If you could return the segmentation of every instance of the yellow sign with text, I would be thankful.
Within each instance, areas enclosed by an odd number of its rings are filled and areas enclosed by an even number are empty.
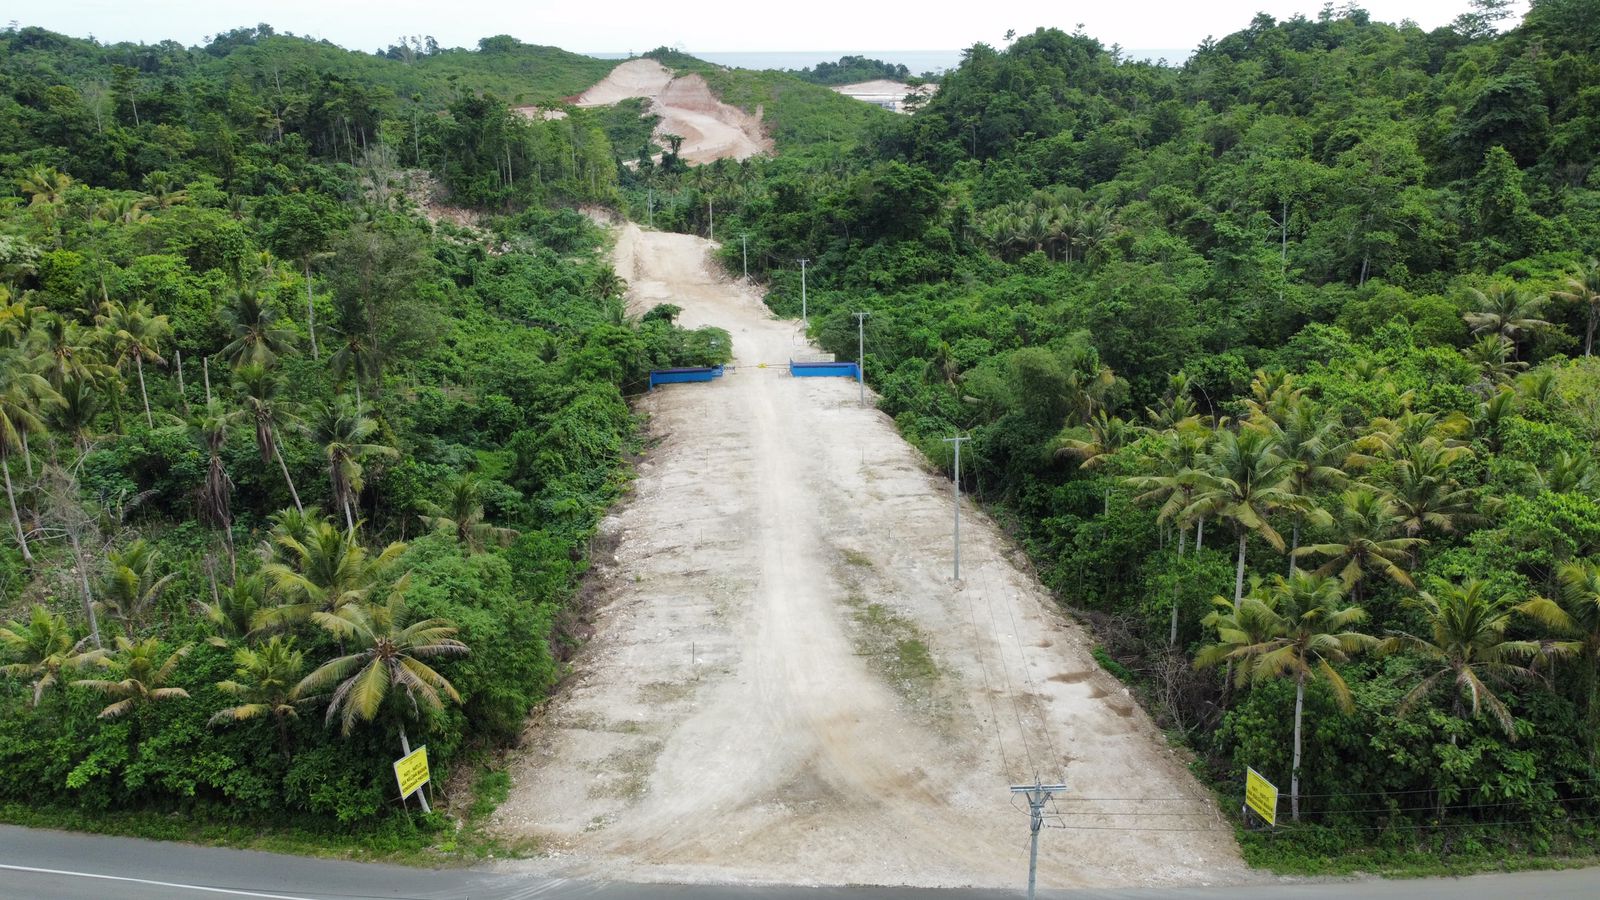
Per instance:
[[[1252,768],[1247,768],[1247,775],[1245,800],[1247,807],[1254,811],[1268,824],[1275,827],[1278,802],[1278,789]]]
[[[403,799],[408,797],[430,781],[429,766],[425,744],[417,748],[407,755],[395,761],[393,766],[397,782]]]

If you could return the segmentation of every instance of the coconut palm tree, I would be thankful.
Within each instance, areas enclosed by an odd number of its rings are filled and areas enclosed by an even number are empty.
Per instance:
[[[1341,425],[1337,418],[1315,403],[1296,394],[1294,399],[1285,404],[1277,417],[1270,415],[1271,406],[1254,407],[1249,425],[1265,430],[1276,442],[1275,451],[1289,466],[1288,488],[1293,494],[1308,497],[1317,491],[1338,486],[1349,478],[1339,464],[1349,455],[1351,443],[1340,439]],[[1295,511],[1292,520],[1292,531],[1289,549],[1289,574],[1295,570],[1303,516]]]
[[[214,603],[196,603],[196,611],[211,627],[215,634],[206,640],[214,646],[224,647],[234,640],[244,640],[256,627],[262,612],[267,606],[267,591],[265,578],[258,572],[235,580],[227,589],[220,591]]]
[[[1597,325],[1600,321],[1600,257],[1591,256],[1581,264],[1574,265],[1570,276],[1564,284],[1564,289],[1553,294],[1556,299],[1581,305],[1586,313],[1586,326],[1584,348],[1585,357],[1591,356]]]
[[[294,639],[275,635],[259,648],[240,648],[234,653],[235,678],[216,683],[219,691],[240,701],[237,705],[221,709],[210,718],[209,723],[215,725],[270,716],[277,731],[281,755],[287,760],[290,754],[288,727],[290,720],[298,718],[294,702],[294,691],[304,675],[304,653],[294,648]]]
[[[1564,653],[1577,655],[1582,665],[1582,692],[1589,734],[1591,766],[1595,760],[1600,742],[1600,564],[1590,561],[1575,561],[1562,564],[1557,571],[1558,592],[1554,598],[1537,597],[1517,606],[1516,610],[1545,624],[1559,636],[1568,639],[1562,649]]]
[[[362,546],[355,533],[339,529],[323,518],[306,520],[300,533],[274,530],[271,558],[262,569],[271,591],[282,603],[277,607],[263,611],[257,620],[263,625],[273,626],[310,620],[315,614],[336,612],[346,606],[374,602],[374,593],[387,585],[390,596],[402,596],[409,587],[409,576],[390,579],[390,566],[405,549],[405,543],[393,542],[374,556]]]
[[[303,512],[303,507],[281,451],[279,432],[285,427],[299,427],[299,419],[294,415],[291,405],[280,398],[282,384],[279,378],[261,366],[246,365],[235,372],[233,387],[243,407],[232,413],[229,422],[247,420],[253,425],[260,459],[264,463],[275,459],[278,463],[296,509]]]
[[[96,319],[106,342],[112,350],[112,357],[119,366],[131,359],[135,365],[148,427],[153,428],[153,420],[142,367],[146,361],[164,365],[166,361],[160,354],[160,344],[172,332],[167,315],[156,315],[144,302],[136,301],[130,305],[114,301],[105,301]]]
[[[227,431],[232,415],[221,400],[212,399],[189,425],[189,434],[203,449],[207,456],[207,471],[198,492],[201,518],[222,531],[230,560],[230,570],[236,572],[237,563],[232,534],[231,500],[233,483],[226,470],[221,454],[226,443]]]
[[[1118,450],[1138,440],[1146,429],[1114,415],[1108,415],[1104,407],[1096,410],[1092,417],[1084,425],[1071,425],[1063,429],[1054,440],[1054,456],[1058,459],[1071,457],[1078,460],[1080,466],[1087,469],[1096,467]]]
[[[348,530],[353,533],[356,528],[352,510],[363,486],[363,470],[361,458],[371,456],[397,457],[399,452],[390,446],[369,441],[378,430],[378,423],[367,415],[364,406],[340,395],[331,402],[322,402],[314,407],[308,422],[310,434],[324,449],[334,500],[342,509]]]
[[[1575,493],[1594,497],[1600,490],[1600,467],[1596,464],[1593,456],[1582,453],[1575,454],[1562,449],[1548,468],[1538,472],[1538,482],[1543,489],[1555,493]]]
[[[1407,535],[1414,537],[1430,526],[1445,534],[1481,519],[1480,504],[1472,491],[1461,486],[1449,472],[1455,461],[1472,454],[1465,448],[1447,448],[1428,441],[1407,446],[1383,479],[1383,484],[1395,505]]]
[[[115,700],[99,713],[100,718],[116,718],[152,703],[188,697],[187,690],[167,686],[182,659],[191,651],[193,645],[183,644],[161,659],[162,646],[159,640],[152,637],[136,643],[122,634],[115,638],[116,651],[109,655],[106,665],[113,677],[106,679],[82,679],[75,681],[76,685],[98,691]]]
[[[235,293],[230,304],[223,309],[220,315],[231,336],[231,341],[222,348],[221,355],[236,369],[248,366],[272,367],[279,357],[293,350],[294,331],[279,325],[277,313],[263,303],[252,286],[242,286]]]
[[[37,707],[46,691],[60,684],[63,672],[83,669],[103,662],[104,650],[85,650],[90,638],[73,642],[71,630],[64,616],[50,613],[43,605],[33,605],[27,623],[12,621],[0,628],[0,643],[13,661],[0,667],[0,675],[31,679],[32,693],[31,705]]]
[[[42,405],[59,401],[60,397],[36,371],[35,359],[19,347],[0,348],[0,471],[3,475],[14,531],[24,562],[31,563],[33,558],[22,523],[9,466],[10,454],[19,451],[26,453],[28,433],[42,434],[46,429],[38,413]]]
[[[446,499],[443,505],[428,503],[424,507],[427,514],[420,517],[427,527],[447,532],[470,553],[479,552],[491,541],[504,546],[516,538],[517,532],[513,529],[497,527],[485,521],[485,514],[480,480],[476,474],[468,472],[452,478],[446,485]]]
[[[1520,662],[1535,657],[1542,649],[1537,641],[1505,639],[1516,599],[1508,593],[1494,594],[1486,581],[1474,579],[1458,584],[1446,584],[1436,592],[1421,592],[1413,602],[1421,611],[1429,626],[1429,637],[1419,637],[1403,632],[1390,632],[1382,647],[1384,653],[1410,652],[1438,667],[1403,698],[1398,710],[1405,715],[1448,679],[1453,717],[1464,720],[1466,711],[1475,719],[1485,708],[1511,741],[1516,739],[1513,716],[1489,683],[1511,679],[1536,680],[1535,671]]]
[[[1460,352],[1479,374],[1479,383],[1473,387],[1480,393],[1487,393],[1511,382],[1516,373],[1527,368],[1526,363],[1512,359],[1513,344],[1508,340],[1496,333],[1479,338],[1475,343]]]
[[[1467,294],[1473,308],[1463,315],[1473,334],[1498,335],[1512,342],[1513,358],[1518,358],[1519,342],[1537,332],[1551,327],[1551,323],[1539,317],[1549,298],[1534,295],[1520,289],[1496,283],[1485,290],[1469,288]]]
[[[1299,555],[1327,557],[1326,561],[1315,573],[1322,576],[1338,575],[1345,591],[1354,591],[1367,574],[1380,573],[1407,588],[1415,587],[1405,568],[1413,549],[1428,543],[1423,539],[1399,535],[1404,521],[1392,500],[1368,486],[1363,485],[1345,491],[1340,498],[1332,529],[1333,540],[1300,548]]]
[[[403,750],[410,752],[404,726],[405,708],[441,709],[445,697],[459,704],[462,698],[448,680],[424,662],[428,658],[467,655],[468,647],[454,637],[458,630],[450,621],[438,618],[409,622],[410,612],[402,598],[393,597],[385,605],[350,604],[335,612],[319,612],[314,620],[354,651],[326,662],[297,683],[293,696],[297,701],[327,693],[329,705],[325,720],[328,725],[339,719],[342,733],[348,735],[358,722],[375,720],[389,700],[398,700],[396,714]]]
[[[1295,572],[1287,579],[1277,576],[1263,597],[1259,592],[1242,600],[1237,616],[1253,622],[1253,633],[1219,626],[1217,642],[1197,656],[1196,666],[1214,665],[1225,660],[1239,664],[1239,677],[1255,682],[1273,678],[1294,677],[1296,685],[1293,761],[1291,771],[1291,807],[1293,820],[1298,821],[1303,708],[1307,680],[1321,679],[1328,684],[1341,708],[1348,713],[1354,710],[1348,686],[1332,665],[1379,644],[1376,638],[1351,628],[1368,618],[1359,605],[1345,605],[1339,580],[1313,573]]]
[[[157,578],[156,569],[160,554],[143,539],[135,541],[122,551],[111,550],[107,555],[108,569],[102,579],[95,607],[97,612],[121,623],[130,635],[136,633],[176,575],[172,573]]]
[[[115,376],[115,369],[103,362],[101,355],[82,326],[62,316],[50,314],[33,330],[46,363],[41,373],[58,393],[68,381],[75,380],[92,383],[100,379]]]
[[[1197,468],[1214,431],[1201,423],[1198,417],[1188,417],[1178,421],[1172,428],[1162,434],[1161,449],[1152,461],[1156,474],[1132,477],[1126,480],[1130,486],[1143,492],[1135,496],[1135,503],[1161,499],[1163,503],[1158,513],[1158,523],[1164,526],[1170,522],[1176,525],[1178,536],[1178,557],[1184,556],[1189,522],[1184,516],[1191,505],[1202,474]],[[1176,646],[1179,622],[1177,590],[1175,585],[1169,628],[1169,646]],[[1199,546],[1197,533],[1196,551]]]
[[[1308,521],[1321,525],[1329,516],[1308,498],[1291,490],[1292,465],[1276,454],[1276,441],[1261,429],[1245,428],[1237,432],[1225,430],[1218,435],[1204,459],[1202,469],[1196,478],[1197,487],[1194,498],[1183,516],[1187,519],[1211,515],[1233,523],[1237,544],[1236,569],[1234,598],[1236,605],[1243,595],[1247,541],[1255,533],[1280,552],[1286,547],[1283,538],[1268,519],[1275,511],[1290,510],[1304,515]]]

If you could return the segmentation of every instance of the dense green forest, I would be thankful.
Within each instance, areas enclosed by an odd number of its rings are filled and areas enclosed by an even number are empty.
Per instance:
[[[490,38],[480,52],[448,51],[408,60],[361,54],[256,28],[232,32],[206,47],[103,45],[29,28],[0,31],[0,471],[4,470],[6,538],[0,556],[0,766],[0,810],[187,811],[190,821],[282,822],[393,846],[444,820],[402,816],[390,766],[404,742],[429,745],[437,802],[457,764],[510,738],[553,683],[584,625],[576,588],[597,518],[626,482],[637,426],[624,398],[653,366],[721,362],[729,351],[725,333],[679,331],[663,316],[629,321],[598,230],[571,206],[617,202],[617,164],[602,121],[577,110],[559,122],[523,117],[478,84],[490,72],[510,83],[526,62],[545,71],[539,89],[568,94],[610,65]],[[453,204],[492,212],[458,227],[434,204],[441,185]]]
[[[842,85],[879,79],[906,81],[913,77],[906,65],[889,63],[878,59],[854,55],[844,55],[836,62],[824,62],[812,67],[792,71],[798,78],[824,85]]]
[[[1197,751],[1201,773],[1234,795],[1249,764],[1280,784],[1290,826],[1244,837],[1253,859],[1354,866],[1515,854],[1591,854],[1600,810],[1600,469],[1600,364],[1591,356],[1600,302],[1600,6],[1591,0],[1535,0],[1526,20],[1494,28],[1502,4],[1478,3],[1450,28],[1382,24],[1354,6],[1279,22],[1263,15],[1174,68],[1126,60],[1088,35],[1041,29],[1000,50],[977,44],[918,114],[869,121],[850,156],[778,156],[738,179],[706,181],[719,208],[718,235],[748,234],[751,274],[768,282],[777,311],[799,315],[798,257],[809,257],[811,329],[826,349],[854,358],[857,309],[868,309],[866,375],[905,435],[943,465],[952,433],[971,434],[962,481],[1004,519],[1063,602],[1093,624],[1107,664],[1136,683],[1162,725]],[[741,270],[737,239],[724,247],[726,266]]]

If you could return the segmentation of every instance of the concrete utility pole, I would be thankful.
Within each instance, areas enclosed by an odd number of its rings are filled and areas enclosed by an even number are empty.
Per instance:
[[[953,443],[955,448],[954,463],[953,493],[954,505],[954,580],[960,581],[960,542],[959,514],[961,494],[960,487],[960,443],[971,438],[969,436],[959,436],[942,440],[948,443]]]
[[[806,269],[810,259],[802,257],[799,261],[802,271],[802,313],[803,323],[808,324],[807,296],[806,291]]]
[[[743,267],[743,275],[745,280],[748,280],[748,246],[747,239],[748,235],[742,232],[741,236]]]
[[[1036,782],[1032,785],[1011,785],[1010,793],[1026,795],[1030,810],[1031,822],[1031,844],[1027,900],[1034,900],[1036,891],[1036,873],[1039,836],[1042,827],[1044,806],[1055,793],[1064,793],[1067,789],[1066,784],[1041,784],[1036,777]]]
[[[864,390],[864,319],[869,316],[870,312],[858,312],[853,314],[858,318],[858,380],[860,391],[860,404],[865,407]]]

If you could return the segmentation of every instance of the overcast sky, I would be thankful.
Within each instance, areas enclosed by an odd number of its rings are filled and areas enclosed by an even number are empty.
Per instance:
[[[220,31],[264,21],[283,31],[326,39],[347,47],[369,51],[392,44],[399,35],[432,35],[444,46],[474,46],[479,37],[506,32],[528,43],[549,44],[576,51],[641,51],[665,44],[693,51],[825,50],[938,50],[964,48],[980,41],[998,45],[1009,28],[1023,34],[1043,25],[1071,31],[1080,22],[1092,37],[1128,48],[1192,48],[1208,35],[1219,37],[1243,28],[1258,10],[1282,18],[1299,13],[1314,16],[1323,4],[1318,0],[999,0],[909,3],[812,0],[801,3],[754,2],[750,0],[521,0],[377,0],[9,0],[0,16],[18,23],[111,42],[174,39],[191,46]],[[1468,0],[1369,0],[1361,4],[1377,20],[1395,22],[1408,18],[1429,29],[1446,24],[1468,7]],[[1527,9],[1527,0],[1513,0],[1518,17]]]

